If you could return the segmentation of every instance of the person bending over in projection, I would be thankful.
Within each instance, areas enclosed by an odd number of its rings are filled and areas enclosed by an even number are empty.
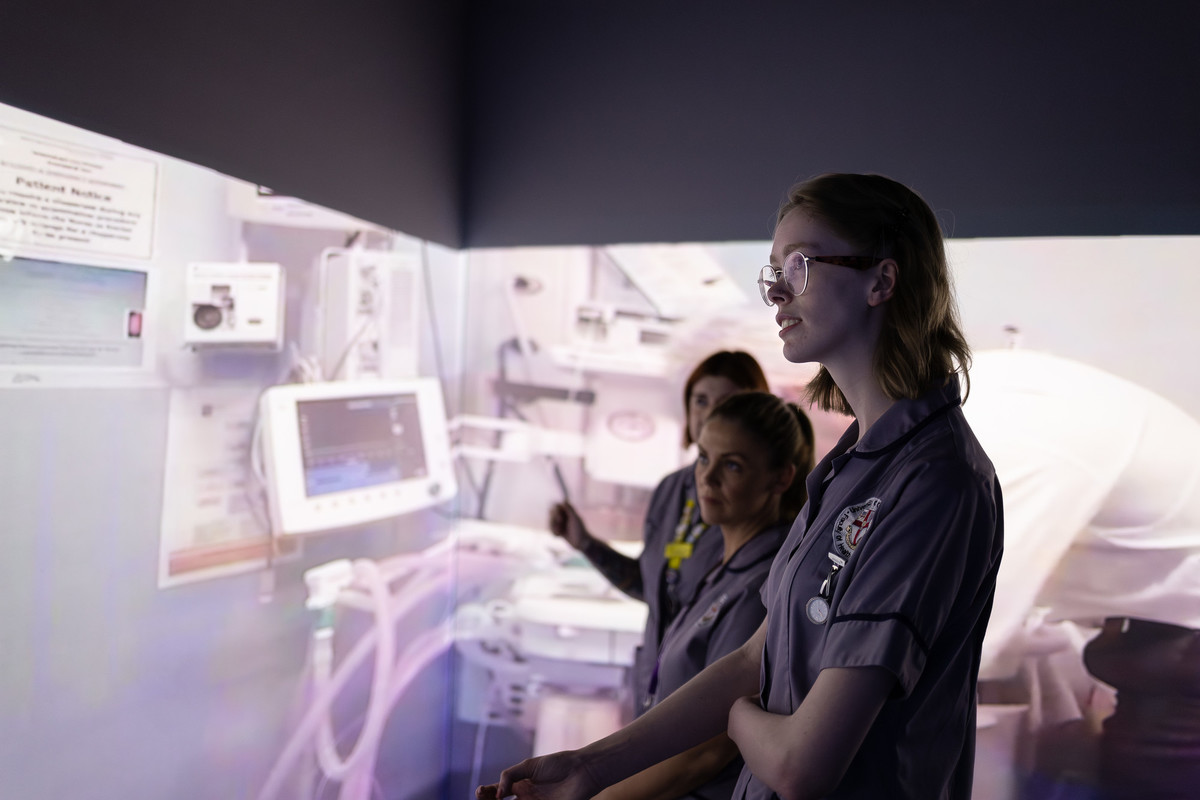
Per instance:
[[[663,635],[681,607],[690,602],[705,576],[722,558],[723,546],[720,534],[701,518],[697,501],[693,464],[688,465],[662,479],[652,494],[644,525],[644,548],[637,559],[624,555],[590,532],[570,503],[559,503],[550,508],[549,529],[582,553],[614,586],[630,596],[647,603],[648,612],[643,642],[636,652],[630,678],[633,697],[633,716],[642,713],[652,702],[646,692]],[[684,386],[683,401],[686,422],[683,445],[688,448],[699,436],[700,427],[713,407],[726,396],[739,391],[769,391],[766,378],[758,362],[748,353],[737,351],[718,351],[708,356],[693,369]]]
[[[856,419],[807,479],[808,500],[779,551],[762,591],[767,617],[748,643],[710,666],[624,729],[580,749],[529,759],[503,771],[498,783],[477,789],[480,800],[509,796],[578,800],[725,732],[745,761],[733,798],[933,800],[970,797],[973,775],[976,678],[1002,550],[1001,495],[991,463],[966,422],[960,406],[960,376],[971,358],[954,305],[940,228],[929,206],[915,192],[881,175],[822,175],[793,188],[779,212],[770,260],[758,279],[764,300],[774,307],[784,354],[789,361],[822,364],[808,391],[820,408],[850,413]]]
[[[1013,660],[1030,651],[1045,650],[1057,632],[1064,643],[1099,632],[1083,649],[1083,662],[1094,677],[1118,690],[1116,711],[1104,721],[1098,759],[1100,796],[1123,800],[1159,800],[1200,797],[1200,422],[1152,391],[1093,367],[1044,353],[1012,350],[980,353],[972,371],[972,394],[963,411],[992,458],[1005,489],[1006,553],[984,651],[984,673],[1002,677],[1017,670]]]

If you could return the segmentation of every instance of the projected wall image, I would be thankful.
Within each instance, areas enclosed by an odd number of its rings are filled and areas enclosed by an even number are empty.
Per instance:
[[[7,517],[3,575],[14,609],[0,619],[5,655],[0,681],[0,797],[48,797],[461,798],[535,751],[583,744],[634,717],[635,648],[643,642],[647,604],[619,588],[551,526],[552,510],[568,502],[594,537],[629,559],[644,551],[647,521],[694,539],[671,543],[681,555],[711,526],[651,503],[664,476],[696,474],[684,395],[689,372],[716,350],[746,351],[761,365],[771,391],[809,409],[818,459],[839,439],[850,419],[808,406],[804,389],[817,367],[783,359],[775,310],[761,303],[755,281],[771,247],[767,241],[450,251],[181,162],[121,145],[141,188],[129,198],[142,209],[138,245],[81,254],[37,240],[4,238],[0,264],[0,505]],[[1200,256],[1200,238],[953,240],[947,245],[965,332],[977,356],[964,412],[996,467],[1005,493],[1006,553],[982,658],[975,797],[1014,800],[1034,778],[1096,788],[1100,723],[1115,712],[1114,688],[1082,656],[1110,615],[1194,630],[1200,602],[1200,372],[1192,368],[1200,337],[1189,303]],[[188,264],[278,264],[283,348],[188,347]],[[286,466],[297,504],[354,503],[356,514],[285,531],[265,498]],[[0,124],[78,147],[120,147],[93,134],[0,106]],[[293,392],[289,455],[264,456],[275,429],[259,405],[272,392]],[[440,388],[428,419],[408,391],[361,392],[359,386],[412,380]],[[364,495],[399,494],[422,482],[419,501],[379,515],[363,514]],[[313,399],[308,387],[353,384],[356,391]],[[414,434],[435,419],[443,445]]]

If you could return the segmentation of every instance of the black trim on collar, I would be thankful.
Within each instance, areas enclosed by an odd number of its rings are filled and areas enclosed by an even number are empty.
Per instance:
[[[873,458],[888,454],[902,447],[925,427],[951,410],[960,406],[960,401],[949,401],[942,406],[933,410],[929,414],[891,442],[878,449],[865,452],[860,451],[855,448],[851,448],[842,455],[859,458]]]
[[[728,565],[725,571],[733,574],[744,572],[750,569],[764,561],[774,559],[779,549],[775,549],[763,554],[754,560],[747,564],[736,566]]]
[[[747,571],[767,559],[774,559],[785,541],[791,526],[790,524],[773,525],[756,536],[735,553],[731,562],[725,566],[724,571],[735,574]],[[774,536],[776,540],[776,545],[768,548],[765,552],[757,556],[750,562],[744,564],[736,563],[739,555],[755,542],[766,537]]]

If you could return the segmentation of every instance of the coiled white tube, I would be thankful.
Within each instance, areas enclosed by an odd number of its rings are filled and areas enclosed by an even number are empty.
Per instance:
[[[392,666],[395,660],[395,637],[394,620],[388,613],[389,592],[378,565],[374,561],[362,559],[354,563],[356,576],[366,584],[372,599],[378,640],[371,694],[363,727],[349,755],[343,758],[339,755],[332,727],[331,708],[327,708],[319,730],[316,750],[321,768],[328,777],[334,780],[343,780],[362,759],[365,754],[374,749],[390,711],[387,697]],[[314,675],[318,693],[323,693],[329,680],[332,663],[332,642],[328,636],[325,640],[330,657],[314,661]]]
[[[334,699],[349,681],[350,677],[375,646],[381,626],[377,624],[357,642],[313,701],[282,752],[258,796],[260,800],[276,800],[291,770],[303,754],[307,744],[324,720]],[[452,639],[450,624],[444,623],[421,634],[400,655],[396,661],[406,666],[394,673],[387,690],[372,697],[382,705],[384,719],[392,707],[392,700],[401,693],[415,674],[449,646]],[[383,618],[389,627],[444,586],[446,578],[445,572],[440,570],[416,576],[402,597]],[[384,674],[388,675],[390,669],[384,668]]]

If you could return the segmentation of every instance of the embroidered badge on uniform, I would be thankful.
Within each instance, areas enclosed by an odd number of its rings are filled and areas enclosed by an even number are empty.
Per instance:
[[[872,497],[864,502],[846,507],[839,515],[834,525],[833,536],[834,549],[842,557],[847,560],[865,536],[868,530],[877,520],[876,512],[881,502],[880,498]]]
[[[710,606],[696,623],[696,627],[701,628],[712,624],[716,618],[728,598],[727,594],[723,592]]]

